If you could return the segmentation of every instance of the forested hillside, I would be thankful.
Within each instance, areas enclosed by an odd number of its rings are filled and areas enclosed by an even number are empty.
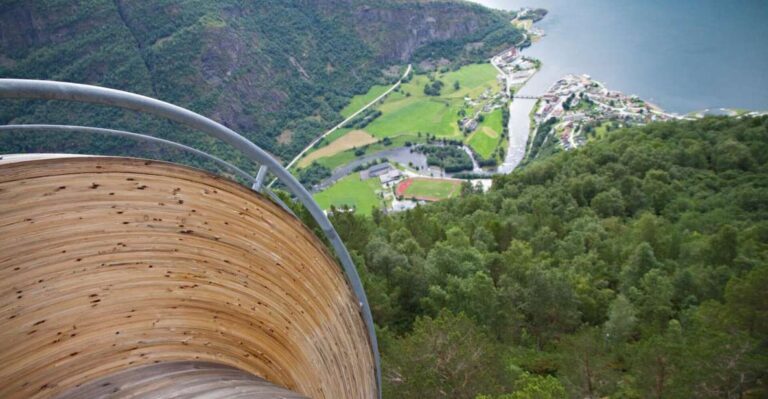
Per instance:
[[[466,188],[462,198],[428,205],[400,214],[356,217],[349,213],[336,213],[333,221],[355,257],[364,278],[381,338],[386,398],[755,398],[767,396],[768,336],[768,117],[748,119],[709,118],[700,121],[663,123],[617,131],[578,150],[557,154],[495,181],[493,191],[479,195]]]
[[[34,1],[8,0],[0,1],[0,77],[47,79],[94,84],[145,94],[189,108],[235,129],[280,158],[292,157],[312,139],[342,118],[339,112],[353,95],[364,93],[374,84],[386,84],[398,78],[405,63],[445,57],[456,63],[484,59],[505,44],[518,41],[520,36],[504,14],[470,3],[455,1],[383,0],[292,0],[288,1],[122,0]],[[232,152],[206,138],[173,129],[164,124],[107,109],[4,102],[0,108],[0,122],[51,122],[99,125],[156,134],[188,143],[232,160]],[[67,140],[73,148],[82,147],[104,151],[125,148],[127,143],[72,137]],[[22,143],[3,135],[0,152],[50,149],[50,139]]]

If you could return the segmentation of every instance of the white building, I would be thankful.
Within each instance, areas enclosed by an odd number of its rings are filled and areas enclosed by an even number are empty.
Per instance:
[[[402,173],[398,170],[396,169],[392,169],[387,172],[379,176],[380,181],[382,185],[386,185],[390,183],[394,182],[398,180],[402,177]]]

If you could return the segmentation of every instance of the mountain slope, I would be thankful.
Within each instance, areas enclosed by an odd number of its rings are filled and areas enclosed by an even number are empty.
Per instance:
[[[31,2],[9,0],[0,4],[0,77],[50,79],[96,84],[150,95],[186,107],[225,123],[281,158],[293,155],[330,124],[340,120],[339,110],[356,94],[376,83],[385,83],[399,74],[389,67],[428,58],[446,57],[458,61],[483,58],[507,42],[517,41],[519,33],[510,27],[505,15],[470,3],[451,1],[375,1],[343,0],[239,1],[167,0],[163,1],[87,0],[64,2],[52,0]],[[0,122],[53,120],[79,123],[94,122],[109,126],[130,127],[176,138],[167,126],[102,110],[72,113],[57,106],[39,107],[26,103],[0,110]],[[228,152],[201,138],[184,134],[186,141],[226,156]]]
[[[659,123],[612,132],[582,148],[537,160],[522,169],[497,179],[491,192],[477,195],[465,186],[463,197],[388,216],[375,212],[372,219],[337,211],[331,219],[361,268],[376,321],[380,327],[386,391],[391,398],[435,397],[442,391],[446,397],[475,399],[476,395],[517,394],[493,398],[552,397],[661,397],[680,398],[765,397],[768,359],[768,303],[765,288],[768,283],[768,118],[710,118],[698,121]]]

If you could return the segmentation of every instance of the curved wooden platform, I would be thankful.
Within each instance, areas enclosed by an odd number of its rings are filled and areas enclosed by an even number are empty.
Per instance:
[[[264,380],[238,369],[214,363],[200,362],[166,362],[162,363],[135,367],[91,382],[71,390],[61,395],[56,399],[132,399],[143,398],[162,399],[203,398],[210,399],[277,399],[308,399],[305,397],[275,386]]]
[[[358,305],[340,269],[316,238],[297,220],[271,202],[241,186],[197,170],[161,162],[109,157],[70,157],[0,162],[0,398],[56,397],[93,382],[139,366],[182,361],[209,362],[232,367],[311,398],[376,398],[373,356]]]

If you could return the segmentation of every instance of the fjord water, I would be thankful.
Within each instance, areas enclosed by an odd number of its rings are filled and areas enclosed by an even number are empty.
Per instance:
[[[693,0],[474,0],[489,7],[512,10],[522,7],[539,7],[549,9],[549,14],[537,26],[546,31],[546,36],[523,53],[543,60],[544,68],[526,85],[521,94],[541,94],[563,75],[570,73],[586,73],[607,84],[609,88],[637,95],[670,111],[680,113],[725,107],[768,111],[768,0],[737,0],[733,1]]]

